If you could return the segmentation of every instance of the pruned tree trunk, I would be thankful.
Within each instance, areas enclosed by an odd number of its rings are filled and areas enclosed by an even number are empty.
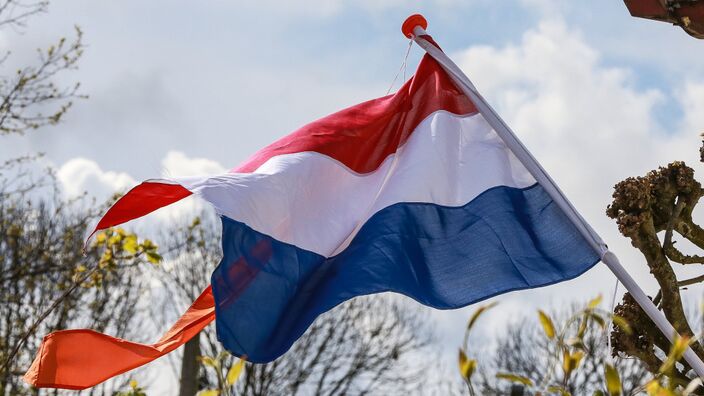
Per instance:
[[[198,333],[190,340],[185,344],[184,349],[182,363],[181,367],[179,396],[195,396],[198,391],[198,376],[200,364],[197,359],[201,354],[200,343],[200,333]]]
[[[631,177],[617,184],[613,195],[614,199],[606,214],[617,221],[621,233],[630,239],[633,246],[640,250],[652,274],[657,281],[660,289],[653,299],[681,336],[693,338],[694,332],[687,320],[681,297],[681,288],[702,281],[704,277],[682,280],[678,279],[673,267],[673,263],[684,265],[704,265],[704,257],[700,255],[686,255],[675,246],[674,234],[691,242],[699,248],[704,249],[704,230],[692,220],[692,213],[699,200],[704,194],[701,184],[694,178],[694,171],[682,162],[675,162],[652,171],[643,177]],[[631,334],[615,326],[611,335],[614,355],[621,354],[637,358],[653,373],[657,373],[663,361],[661,357],[669,351],[670,344],[627,292],[622,302],[616,307],[615,313],[627,320],[633,329]],[[676,382],[686,384],[693,375],[685,361],[666,375]],[[698,356],[704,357],[704,348],[700,342],[694,341],[690,346]],[[701,151],[704,163],[704,146]]]

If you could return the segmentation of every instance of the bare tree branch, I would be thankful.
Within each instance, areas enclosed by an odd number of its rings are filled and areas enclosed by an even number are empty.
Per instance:
[[[16,0],[2,0],[0,3],[0,28],[7,27],[22,28],[26,27],[26,22],[30,17],[47,11],[49,3],[48,1],[25,2]]]

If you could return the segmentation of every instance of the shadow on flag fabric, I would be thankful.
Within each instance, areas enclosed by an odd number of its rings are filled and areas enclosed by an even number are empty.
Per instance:
[[[394,94],[362,103],[310,123],[255,153],[249,160],[227,173],[213,176],[151,180],[138,185],[114,205],[99,222],[96,231],[121,224],[193,194],[210,203],[221,217],[223,258],[213,272],[209,288],[157,344],[141,345],[87,330],[63,330],[48,335],[25,379],[35,386],[83,389],[155,359],[180,346],[215,318],[218,339],[230,353],[256,363],[270,362],[285,353],[320,314],[355,296],[391,291],[401,293],[423,304],[440,309],[459,308],[504,292],[547,285],[577,277],[599,261],[599,256],[456,86],[436,61],[426,54],[413,77]]]

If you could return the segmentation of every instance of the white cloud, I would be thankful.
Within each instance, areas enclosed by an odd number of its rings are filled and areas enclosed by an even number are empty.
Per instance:
[[[679,99],[684,113],[682,130],[688,133],[699,133],[704,132],[704,81],[688,81],[685,85],[679,96]]]
[[[75,158],[68,161],[58,169],[57,174],[62,190],[67,197],[73,197],[86,193],[100,202],[106,200],[116,192],[124,192],[139,183],[127,173],[103,170],[95,161],[84,158]],[[193,198],[187,198],[159,210],[144,218],[129,223],[129,228],[148,229],[156,225],[169,224],[182,221],[189,221],[195,216],[201,213],[206,207],[201,200]],[[170,151],[161,162],[165,177],[178,177],[200,175],[219,174],[227,170],[217,162],[202,158],[191,158],[181,152]]]
[[[90,196],[100,199],[106,199],[116,192],[124,192],[137,184],[136,179],[124,172],[103,170],[96,161],[81,157],[77,157],[66,162],[58,168],[57,175],[59,181],[66,196],[73,197],[86,193]],[[164,177],[181,177],[201,175],[213,175],[225,172],[226,168],[215,161],[203,158],[192,158],[181,152],[175,151],[169,151],[161,162]]]
[[[657,107],[666,102],[667,94],[653,89],[643,90],[635,87],[630,69],[602,66],[597,50],[588,46],[579,33],[568,29],[562,22],[542,22],[537,28],[525,33],[520,43],[498,48],[486,46],[472,47],[456,55],[457,61],[484,94],[497,109],[575,203],[605,237],[614,240],[612,221],[604,217],[603,211],[609,202],[613,185],[627,176],[639,175],[658,165],[680,157],[683,152],[667,152],[665,146],[681,139],[696,142],[696,134],[667,134],[655,116]]]
[[[57,174],[58,179],[63,189],[64,194],[68,197],[75,197],[85,193],[100,200],[107,199],[116,192],[124,191],[135,184],[134,179],[127,174],[122,172],[104,171],[100,167],[96,162],[85,158],[80,157],[69,160],[58,169]]]
[[[186,156],[183,152],[177,151],[169,151],[161,162],[163,170],[162,173],[164,177],[183,177],[190,176],[213,175],[224,173],[226,170],[222,165],[215,161],[203,158],[191,158]]]

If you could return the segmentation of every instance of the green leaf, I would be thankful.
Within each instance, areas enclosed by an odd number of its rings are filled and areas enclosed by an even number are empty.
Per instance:
[[[540,322],[546,335],[549,339],[553,339],[555,336],[555,329],[552,321],[548,315],[544,312],[541,310],[538,311]]]
[[[588,304],[588,309],[592,310],[598,307],[602,301],[602,297],[603,296],[599,295],[597,297],[591,300]]]
[[[498,304],[497,302],[492,302],[492,303],[479,307],[473,314],[470,319],[468,323],[467,330],[468,331],[472,328],[481,314],[492,308]]]
[[[619,374],[617,370],[611,365],[607,363],[604,365],[605,373],[606,386],[610,396],[620,396],[622,392],[622,386]]]
[[[504,373],[498,373],[500,374],[496,374],[496,378],[503,379],[516,383],[518,383],[522,384],[526,386],[533,386],[533,382],[528,378],[524,376],[514,374]]]
[[[245,361],[246,360],[240,359],[236,364],[232,365],[227,374],[226,379],[227,384],[230,386],[234,385],[239,377],[244,367]]]
[[[596,390],[593,394],[593,396],[605,396],[603,392],[600,390]]]
[[[460,372],[462,376],[465,380],[469,380],[476,368],[477,362],[473,359],[469,359],[461,348],[459,351],[459,364]]]

